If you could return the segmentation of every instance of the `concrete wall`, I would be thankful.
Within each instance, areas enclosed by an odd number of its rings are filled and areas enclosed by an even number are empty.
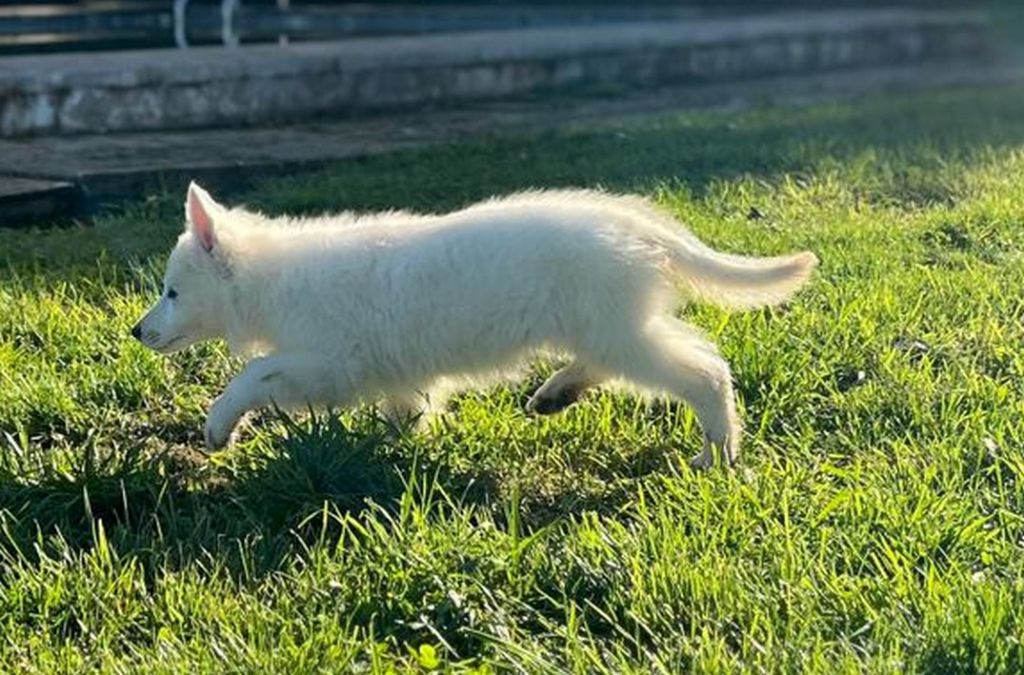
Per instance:
[[[873,11],[772,13],[743,20],[711,19],[368,39],[279,47],[273,46],[15,57],[0,60],[0,135],[61,134],[257,124],[440,102],[504,97],[538,90],[593,86],[651,86],[661,83],[730,81],[771,75],[815,72],[946,59],[981,59],[988,53],[987,26],[974,15],[881,10]]]

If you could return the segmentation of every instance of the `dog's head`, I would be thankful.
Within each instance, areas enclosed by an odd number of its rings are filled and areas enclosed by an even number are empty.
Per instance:
[[[226,294],[225,281],[231,274],[220,231],[229,212],[197,184],[193,182],[189,187],[185,205],[186,226],[168,260],[159,300],[132,329],[132,335],[146,346],[162,353],[171,353],[200,341],[224,336],[224,306]]]

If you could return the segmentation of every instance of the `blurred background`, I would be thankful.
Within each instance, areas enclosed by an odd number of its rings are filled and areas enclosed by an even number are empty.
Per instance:
[[[612,24],[632,21],[663,20],[798,8],[818,11],[841,8],[909,7],[919,9],[977,8],[987,3],[967,0],[645,0],[639,3],[616,0],[561,1],[557,0],[481,0],[476,2],[373,0],[358,3],[306,0],[34,0],[20,0],[0,6],[0,54],[147,48],[225,43],[239,40],[249,43],[335,39],[358,36],[407,35],[433,32],[520,28],[538,26]]]
[[[1020,81],[1024,56],[1024,3],[914,0],[656,0],[409,2],[382,0],[352,3],[299,0],[25,0],[0,6],[0,223],[11,225],[86,217],[108,205],[160,188],[175,190],[186,178],[203,177],[225,191],[250,182],[255,176],[291,171],[339,159],[488,134],[558,128],[582,121],[714,106],[730,107],[857,96],[871,93]]]

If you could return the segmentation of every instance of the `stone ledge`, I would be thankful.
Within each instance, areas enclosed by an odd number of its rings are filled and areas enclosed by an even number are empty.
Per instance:
[[[79,213],[84,206],[84,197],[79,186],[67,181],[27,178],[16,176],[0,175],[0,227],[10,227],[37,222],[56,217],[66,217]]]
[[[32,222],[52,224],[90,215],[103,206],[157,191],[180,191],[194,178],[223,194],[249,189],[264,177],[315,169],[332,161],[485,137],[521,136],[558,130],[612,128],[630,119],[645,119],[698,108],[800,103],[856,97],[871,93],[941,87],[1018,85],[1024,81],[1024,66],[977,69],[973,63],[948,63],[782,77],[735,83],[666,86],[655,90],[635,90],[611,98],[547,97],[529,101],[497,101],[423,113],[397,113],[365,119],[338,120],[271,128],[221,129],[0,139],[0,174],[34,175],[39,183],[18,179],[21,193],[36,189],[35,210],[28,214],[18,203],[0,201],[0,227]],[[47,193],[53,185],[75,185],[78,197],[75,201],[56,201]]]
[[[259,124],[445,101],[499,98],[533,91],[607,85],[650,86],[663,83],[720,82],[766,76],[916,63],[949,58],[983,58],[988,51],[987,26],[978,14],[887,10],[851,11],[773,13],[753,16],[481,32],[367,39],[277,47],[212,48],[6,58],[0,61],[0,135],[86,133]]]

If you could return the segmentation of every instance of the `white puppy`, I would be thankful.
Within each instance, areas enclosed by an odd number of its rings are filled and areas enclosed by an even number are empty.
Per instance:
[[[673,316],[676,290],[729,307],[752,307],[784,301],[807,280],[818,260],[810,253],[774,258],[749,258],[718,253],[701,243],[670,217],[642,199],[587,191],[530,192],[484,202],[447,215],[415,215],[399,212],[357,217],[350,214],[314,219],[269,218],[253,212],[222,207],[196,184],[190,185],[186,203],[187,225],[169,259],[161,298],[132,331],[147,346],[166,354],[201,340],[225,337],[233,351],[256,355],[213,404],[204,430],[209,449],[224,447],[241,418],[252,409],[273,404],[289,410],[314,405],[342,406],[384,398],[395,417],[412,415],[437,402],[438,390],[506,372],[542,349],[569,354],[573,360],[544,383],[526,405],[529,411],[546,415],[568,406],[590,387],[612,381],[685,400],[694,408],[705,434],[704,450],[691,464],[703,468],[715,463],[715,447],[727,463],[737,458],[740,436],[729,367],[709,341]]]

